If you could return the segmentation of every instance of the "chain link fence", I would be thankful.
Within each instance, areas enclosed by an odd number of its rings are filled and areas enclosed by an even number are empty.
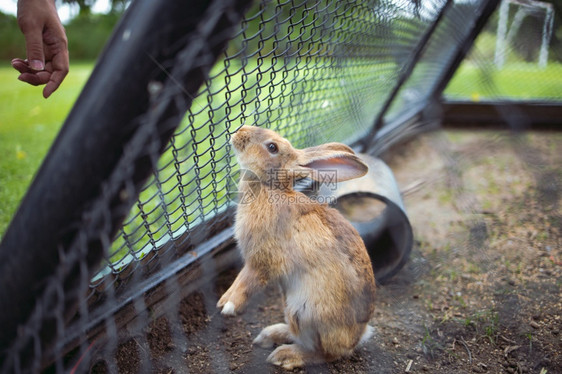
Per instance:
[[[495,7],[496,1],[408,0],[357,1],[216,1],[193,5],[168,1],[154,2],[138,0],[131,5],[74,108],[4,238],[0,254],[1,274],[6,283],[0,296],[3,354],[0,364],[3,372],[37,372],[45,369],[60,372],[125,372],[119,360],[133,340],[137,359],[133,372],[168,370],[185,373],[192,347],[218,340],[223,333],[219,318],[212,318],[219,293],[212,281],[238,260],[231,234],[238,169],[229,145],[229,136],[244,124],[274,128],[299,148],[332,141],[344,142],[376,155],[400,138],[436,123],[435,107],[448,80]],[[169,336],[162,353],[156,354],[150,330],[164,322]],[[222,372],[228,366],[224,349],[209,356],[211,371]],[[189,330],[196,328],[205,330],[206,342],[191,341]]]

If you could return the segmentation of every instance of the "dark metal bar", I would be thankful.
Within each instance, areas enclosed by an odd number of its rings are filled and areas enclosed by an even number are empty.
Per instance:
[[[464,59],[472,46],[476,38],[480,33],[490,17],[497,7],[500,1],[501,0],[488,0],[482,4],[479,10],[479,14],[475,18],[475,22],[471,30],[466,35],[465,39],[459,42],[460,49],[459,47],[455,56],[448,65],[442,71],[442,75],[438,82],[434,87],[431,96],[434,100],[438,100],[442,93]]]
[[[137,0],[130,7],[116,30],[27,193],[0,246],[0,269],[4,282],[0,290],[0,366],[5,358],[5,352],[17,336],[18,328],[27,322],[41,299],[45,297],[46,285],[57,271],[61,272],[61,261],[73,254],[87,263],[90,277],[100,262],[104,251],[138,195],[140,189],[152,171],[154,163],[191,104],[192,100],[233,33],[233,26],[239,23],[251,1],[247,0],[183,1],[169,0]],[[71,310],[84,290],[77,290],[81,274],[77,263],[71,269],[62,269],[65,304]],[[130,156],[128,180],[120,180],[116,175],[117,165]],[[84,224],[92,230],[86,237],[87,253],[76,254],[81,248],[79,233]],[[101,198],[109,203],[108,210],[101,212],[91,207]],[[42,341],[49,341],[54,335],[53,327],[41,329]],[[164,87],[157,95],[149,87]],[[144,126],[147,122],[154,123],[154,129]],[[119,185],[106,188],[117,180]],[[149,135],[140,132],[154,130]],[[56,321],[46,321],[53,326]]]
[[[119,296],[115,303],[93,310],[86,324],[70,325],[61,344],[65,354],[78,346],[85,335],[92,340],[98,340],[100,336],[104,334],[103,322],[110,318],[114,318],[121,324],[127,324],[136,317],[128,312],[127,306],[132,304],[135,299],[145,297],[147,306],[152,312],[153,319],[161,316],[154,311],[159,310],[164,311],[168,308],[164,304],[183,299],[179,297],[175,297],[162,291],[164,284],[172,278],[176,278],[182,286],[176,291],[185,297],[191,292],[195,291],[206,282],[213,280],[208,276],[203,278],[198,274],[200,265],[206,261],[213,261],[218,272],[236,263],[240,258],[234,244],[233,229],[230,227],[218,233],[194,248],[193,252],[198,256],[183,256],[171,260],[166,266],[139,283],[133,288],[127,289],[125,293]],[[48,357],[46,362],[52,362],[56,357]],[[171,242],[166,245],[173,245]]]
[[[384,123],[384,118],[386,114],[397,95],[403,85],[411,75],[415,67],[437,27],[447,11],[453,4],[453,0],[448,0],[441,9],[439,13],[431,25],[426,30],[422,37],[416,46],[392,90],[389,94],[377,116],[375,119],[373,126],[367,135],[362,139],[361,144],[362,152],[366,152],[374,140],[378,132],[382,127]]]
[[[445,101],[443,104],[443,126],[447,128],[464,127],[493,128],[497,128],[521,130],[538,130],[547,129],[562,130],[562,102],[550,102],[538,101],[534,102],[506,101],[475,102],[465,101]],[[513,127],[517,124],[521,124],[517,128]]]

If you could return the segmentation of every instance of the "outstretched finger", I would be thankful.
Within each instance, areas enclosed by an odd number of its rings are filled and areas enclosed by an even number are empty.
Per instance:
[[[55,90],[57,90],[66,75],[66,72],[58,71],[54,71],[51,75],[49,80],[46,85],[43,91],[43,94],[44,98],[48,98]]]
[[[47,64],[46,69],[51,70],[52,68],[52,73],[50,76],[49,81],[43,91],[43,95],[46,99],[58,88],[68,73],[69,71],[69,61],[68,52],[64,51],[54,56],[51,64]]]
[[[27,61],[19,58],[14,58],[11,62],[12,67],[21,73],[30,73],[34,72],[34,70],[30,68]]]
[[[42,71],[44,72],[26,73],[22,73],[18,78],[19,80],[35,86],[43,85],[49,82],[50,76],[52,75],[48,72],[46,72]]]

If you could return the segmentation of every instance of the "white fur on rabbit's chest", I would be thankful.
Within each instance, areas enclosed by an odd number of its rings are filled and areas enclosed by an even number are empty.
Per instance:
[[[299,318],[304,319],[310,319],[307,317],[313,317],[312,313],[317,309],[317,304],[321,304],[322,302],[321,298],[319,298],[318,285],[316,281],[311,277],[299,272],[283,277],[280,281],[280,285],[285,299],[286,307],[286,313],[290,315],[299,315]]]
[[[316,326],[328,317],[342,313],[349,312],[348,307],[339,303],[336,295],[342,291],[338,285],[334,288],[334,283],[328,282],[324,279],[319,278],[315,272],[303,271],[298,271],[281,278],[279,283],[284,297],[285,307],[285,315],[288,320],[298,321],[299,329],[309,326]],[[339,282],[342,280],[335,276],[334,282]],[[313,344],[315,335],[309,344]],[[306,340],[306,336],[299,337]]]

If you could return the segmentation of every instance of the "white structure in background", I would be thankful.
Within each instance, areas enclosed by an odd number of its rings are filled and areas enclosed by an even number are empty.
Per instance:
[[[498,68],[502,68],[505,62],[507,51],[507,45],[513,40],[523,21],[528,16],[543,17],[542,40],[539,55],[539,67],[543,68],[546,67],[548,58],[548,48],[551,38],[553,30],[554,12],[552,4],[533,0],[503,0],[500,6],[494,63]],[[517,9],[509,26],[509,13],[511,4]]]

